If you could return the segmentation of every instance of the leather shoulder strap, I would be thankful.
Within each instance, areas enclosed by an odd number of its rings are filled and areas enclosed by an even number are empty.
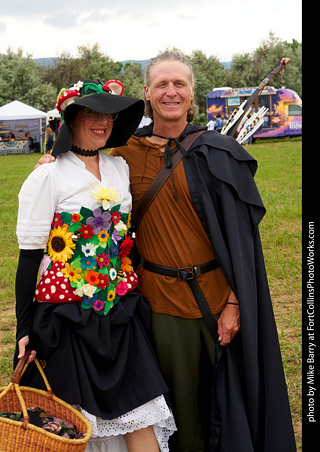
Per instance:
[[[181,159],[183,154],[178,151],[172,155],[172,166],[169,168],[163,166],[147,190],[138,207],[135,213],[134,218],[134,224],[137,229],[140,222],[143,216],[151,204],[153,200],[171,173],[177,165]],[[193,132],[189,134],[183,139],[181,143],[186,151],[188,151],[192,145],[201,134],[207,130],[198,130],[200,131]]]

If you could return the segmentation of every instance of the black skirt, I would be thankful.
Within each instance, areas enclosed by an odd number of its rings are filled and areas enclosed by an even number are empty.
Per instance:
[[[37,350],[37,358],[45,363],[44,371],[56,396],[73,405],[78,404],[88,412],[104,419],[110,420],[120,416],[168,391],[160,370],[156,355],[150,339],[151,327],[151,309],[147,300],[141,295],[130,291],[105,317],[96,314],[93,309],[85,310],[77,303],[62,304],[40,303],[35,302],[32,329],[30,336],[30,348]],[[21,385],[44,389],[42,379],[34,363],[31,363],[21,380]]]

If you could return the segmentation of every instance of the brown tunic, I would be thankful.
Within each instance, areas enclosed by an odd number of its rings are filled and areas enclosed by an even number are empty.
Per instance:
[[[140,254],[146,259],[152,262],[169,267],[180,268],[199,265],[211,261],[215,256],[210,242],[191,201],[182,160],[167,180],[145,214],[140,224],[136,240],[137,248]],[[154,312],[187,318],[197,318],[202,317],[196,301],[187,283],[174,278],[156,274],[139,267],[138,274],[140,281],[139,286],[142,292],[149,300]],[[130,178],[134,212],[147,189],[164,164],[164,147],[152,144],[148,139],[133,136],[129,141],[127,146],[113,149],[110,154],[121,156],[127,161],[130,169]],[[213,314],[219,313],[224,307],[231,289],[219,268],[199,276],[197,280]]]

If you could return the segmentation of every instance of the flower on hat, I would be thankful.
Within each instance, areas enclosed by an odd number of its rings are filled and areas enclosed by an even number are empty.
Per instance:
[[[58,226],[58,227],[52,229],[49,238],[48,245],[48,254],[50,258],[54,261],[60,261],[64,263],[74,254],[72,250],[76,247],[76,246],[71,237],[72,233],[68,232],[68,229],[63,227]]]
[[[74,84],[71,88],[76,91],[81,91],[79,90],[83,87],[83,83],[82,81],[78,81],[78,82]]]

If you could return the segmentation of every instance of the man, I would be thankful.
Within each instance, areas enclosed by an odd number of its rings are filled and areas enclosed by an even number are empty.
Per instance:
[[[202,274],[196,279],[212,313],[218,321],[218,339],[221,346],[217,348],[214,407],[219,411],[212,410],[211,435],[211,447],[219,447],[221,451],[295,451],[295,446],[281,359],[257,228],[265,211],[253,179],[256,168],[256,161],[230,137],[207,131],[196,141],[165,183],[140,221],[135,242],[143,264],[138,270],[141,291],[150,301],[153,312],[153,334],[162,370],[170,389],[178,430],[175,440],[175,451],[184,452],[208,450],[208,437],[206,429],[209,416],[206,403],[210,400],[212,380],[211,374],[215,345],[188,283],[175,277],[158,274],[155,264],[176,269],[197,266],[217,259],[221,267]],[[181,140],[191,132],[200,128],[190,124],[197,111],[194,101],[194,86],[192,70],[187,60],[177,52],[167,52],[149,61],[146,69],[144,89],[147,115],[153,119],[153,123],[142,129],[138,129],[128,142],[128,146],[111,150],[113,155],[123,156],[129,165],[134,214],[143,195],[158,172],[171,155],[168,146],[168,138]],[[234,390],[235,396],[232,404],[228,399]],[[276,403],[280,411],[270,414],[275,407]],[[279,425],[283,435],[279,436]],[[215,436],[220,438],[218,446]],[[230,368],[237,364],[238,369]]]
[[[124,147],[113,149],[110,153],[123,157],[129,163],[131,189],[133,197],[133,217],[144,194],[165,163],[169,167],[176,146],[185,154],[163,186],[140,221],[137,231],[136,244],[143,261],[138,270],[141,291],[149,299],[153,312],[153,335],[163,374],[170,389],[174,413],[178,429],[170,451],[189,452],[217,451],[222,452],[295,452],[295,445],[279,347],[258,233],[258,225],[265,211],[253,178],[256,168],[256,161],[232,138],[190,124],[198,111],[194,101],[194,83],[191,65],[180,53],[166,52],[149,61],[145,76],[145,90],[146,113],[154,121],[149,125],[136,131]],[[218,341],[211,334],[198,305],[190,284],[190,279],[200,289],[195,292],[198,299],[203,295],[217,324]],[[195,142],[186,154],[180,142],[189,134],[200,129],[205,131]],[[176,277],[158,273],[159,265],[166,272],[170,269],[176,269]],[[188,280],[181,280],[181,273],[190,271]]]

